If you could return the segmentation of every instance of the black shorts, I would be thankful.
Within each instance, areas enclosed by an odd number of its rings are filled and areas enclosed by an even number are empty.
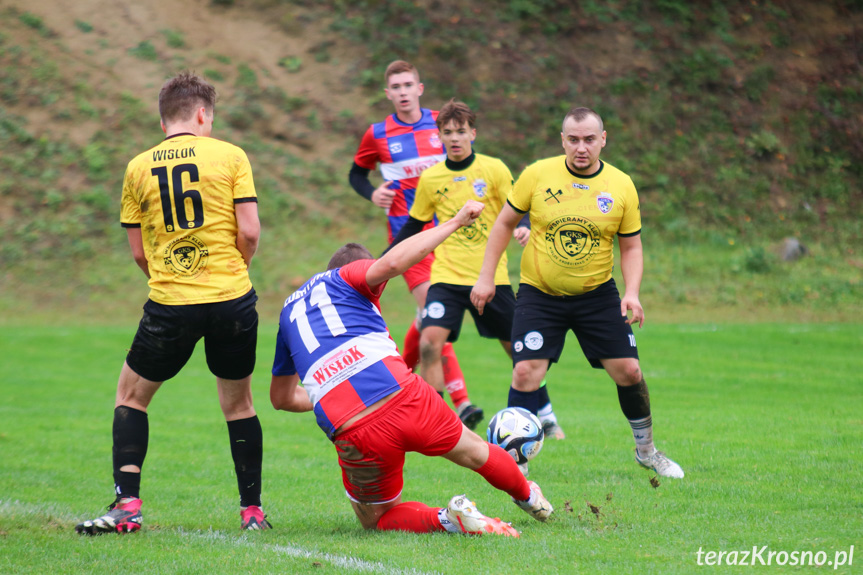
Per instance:
[[[474,319],[479,334],[483,337],[509,341],[512,333],[512,324],[516,298],[510,285],[497,285],[495,296],[485,307],[483,315],[479,315],[476,309],[470,301],[471,286],[465,286],[441,283],[436,283],[429,287],[425,306],[422,312],[422,328],[438,326],[451,330],[447,340],[454,343],[458,339],[464,316],[465,309],[469,310]]]
[[[189,360],[199,339],[204,338],[207,364],[211,372],[218,378],[237,380],[251,375],[255,368],[258,320],[256,291],[253,289],[245,295],[231,301],[203,304],[171,306],[157,303],[150,300],[143,306],[144,313],[126,360],[132,370],[146,379],[158,382],[165,381],[175,376]]]
[[[589,292],[578,296],[551,296],[528,284],[521,284],[519,288],[514,319],[512,340],[513,362],[535,359],[548,359],[553,363],[558,361],[563,349],[567,331],[571,329],[575,334],[586,358],[594,368],[602,368],[601,359],[624,358],[639,358],[632,329],[620,311],[620,296],[613,279]]]

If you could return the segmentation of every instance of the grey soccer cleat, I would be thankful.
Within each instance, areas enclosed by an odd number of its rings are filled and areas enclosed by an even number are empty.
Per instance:
[[[635,456],[636,460],[641,466],[654,470],[660,476],[674,478],[684,478],[684,473],[680,465],[670,459],[662,451],[656,451],[651,455],[644,458],[640,457],[636,449]]]

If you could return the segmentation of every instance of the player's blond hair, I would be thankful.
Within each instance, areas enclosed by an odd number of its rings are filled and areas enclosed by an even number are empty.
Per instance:
[[[419,72],[413,65],[406,61],[402,60],[397,60],[390,63],[387,67],[385,73],[385,85],[388,86],[389,78],[394,75],[406,72],[409,72],[413,74],[418,84],[419,82]]]
[[[187,120],[194,114],[195,110],[202,106],[211,112],[215,109],[216,89],[207,80],[191,71],[184,71],[164,83],[159,94],[159,112],[163,122],[168,123]]]

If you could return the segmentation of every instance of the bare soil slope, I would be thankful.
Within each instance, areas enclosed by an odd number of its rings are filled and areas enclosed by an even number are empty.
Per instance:
[[[316,20],[301,8],[263,8],[248,2],[248,10],[240,1],[231,7],[220,7],[207,0],[119,2],[108,0],[4,0],[4,8],[39,16],[49,32],[40,47],[45,53],[40,57],[58,62],[61,76],[72,85],[85,81],[105,98],[125,93],[144,101],[148,113],[157,114],[156,96],[163,81],[178,70],[188,68],[200,72],[213,68],[225,77],[215,82],[222,102],[230,102],[237,78],[237,64],[245,63],[255,72],[261,89],[277,86],[289,96],[304,99],[324,118],[334,117],[342,110],[364,107],[361,95],[346,86],[344,78],[353,73],[348,47],[332,37],[328,50],[332,57],[326,64],[318,64],[309,54],[327,33],[328,20]],[[106,127],[84,121],[56,122],[50,110],[25,100],[10,108],[16,113],[25,116],[33,133],[60,133],[83,145],[93,132]],[[286,115],[271,109],[264,135],[290,142],[291,137]],[[325,154],[342,145],[331,138],[318,138],[311,147],[307,139],[293,147],[299,156]],[[10,43],[28,44],[27,38],[33,32],[19,23],[11,22],[1,30],[10,36]],[[154,48],[158,58],[149,61],[133,54],[144,42]],[[289,71],[278,63],[291,55],[303,60],[299,70]],[[182,38],[182,48],[170,46],[169,38]],[[93,28],[85,32],[78,25]]]

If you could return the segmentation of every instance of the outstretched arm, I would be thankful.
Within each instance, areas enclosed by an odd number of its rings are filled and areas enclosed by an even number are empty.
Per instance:
[[[478,218],[484,207],[481,202],[469,200],[453,218],[441,224],[410,237],[394,246],[373,264],[369,268],[366,275],[367,284],[372,288],[388,280],[401,274],[429,254],[450,235],[462,226],[469,226]]]
[[[507,246],[515,228],[524,215],[517,213],[509,203],[505,203],[491,231],[487,245],[482,267],[476,284],[472,289],[470,299],[481,316],[485,305],[493,299],[496,291],[494,283],[495,272],[501,257]]]
[[[412,217],[409,217],[408,221],[402,226],[399,232],[388,247],[384,251],[382,255],[391,250],[394,246],[408,238],[420,233],[428,222],[429,221],[422,221]]]

